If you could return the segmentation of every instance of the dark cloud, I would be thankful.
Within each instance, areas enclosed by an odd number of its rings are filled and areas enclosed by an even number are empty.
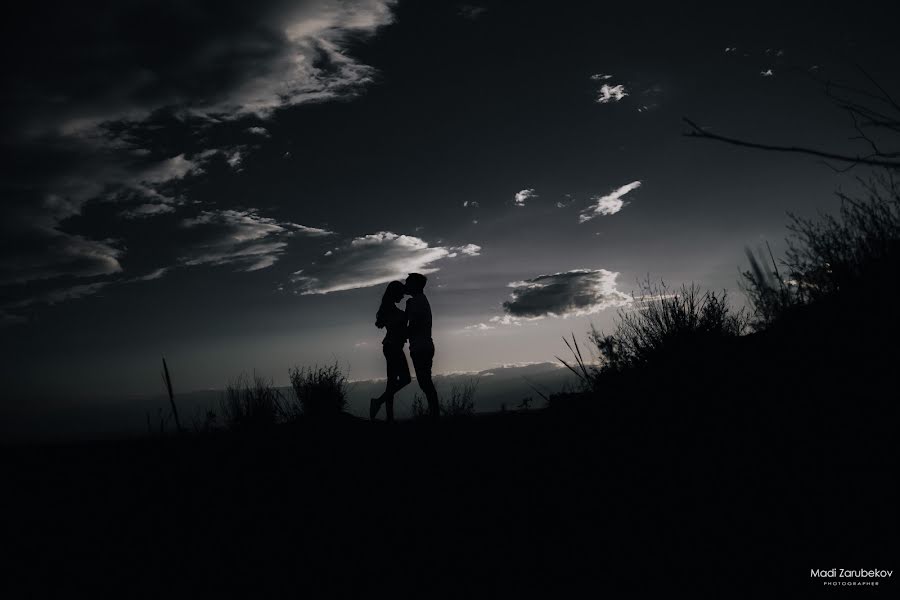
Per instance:
[[[518,319],[531,319],[549,316],[577,316],[591,314],[607,308],[625,306],[631,302],[631,297],[616,289],[616,280],[618,273],[602,269],[594,270],[586,270],[582,269],[548,275],[542,275],[531,279],[509,283],[513,289],[510,300],[502,304],[507,317],[495,318],[495,322],[506,323]]]

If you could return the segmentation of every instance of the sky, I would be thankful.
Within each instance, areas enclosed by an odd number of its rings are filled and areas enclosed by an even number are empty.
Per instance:
[[[684,116],[723,135],[773,143],[795,143],[835,150],[853,149],[851,122],[825,96],[823,80],[860,83],[859,63],[885,86],[896,89],[898,44],[892,25],[859,5],[853,13],[815,3],[693,3],[674,6],[571,2],[255,1],[31,2],[4,17],[0,236],[0,334],[6,404],[159,393],[159,357],[166,356],[179,390],[217,389],[243,371],[255,370],[284,384],[289,366],[341,362],[355,379],[380,377],[384,368],[374,316],[386,283],[412,272],[426,273],[434,318],[435,372],[480,371],[502,365],[550,361],[565,351],[561,336],[614,327],[616,311],[629,309],[643,279],[729,291],[736,305],[745,302],[737,286],[746,248],[768,243],[783,252],[787,210],[804,216],[836,208],[835,189],[854,190],[854,173],[839,173],[813,158],[760,152],[685,137]]]

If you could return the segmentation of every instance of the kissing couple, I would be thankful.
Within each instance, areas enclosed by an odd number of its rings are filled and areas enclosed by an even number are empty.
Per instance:
[[[437,393],[432,380],[432,369],[435,350],[432,338],[432,315],[430,305],[424,293],[427,277],[418,273],[410,273],[405,282],[393,281],[388,284],[376,315],[376,327],[386,329],[386,334],[382,342],[387,371],[387,381],[385,390],[381,396],[370,400],[370,419],[374,419],[382,406],[386,408],[386,421],[393,422],[393,398],[396,393],[411,382],[410,372],[404,348],[408,339],[409,351],[418,384],[427,399],[429,417],[438,418],[440,407]],[[402,311],[397,305],[405,296],[409,296]]]

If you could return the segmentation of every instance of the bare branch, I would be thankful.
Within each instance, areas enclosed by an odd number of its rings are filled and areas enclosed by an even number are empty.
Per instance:
[[[703,129],[687,117],[682,118],[693,130],[682,134],[687,137],[714,140],[738,146],[778,152],[795,153],[817,156],[821,158],[842,162],[881,167],[892,169],[900,169],[900,161],[883,159],[870,156],[846,155],[798,146],[786,146],[751,142],[712,133]]]
[[[858,70],[868,79],[870,83],[878,89],[882,96],[881,100],[889,104],[896,110],[900,111],[900,106],[880,83],[874,78],[860,65],[856,65]]]

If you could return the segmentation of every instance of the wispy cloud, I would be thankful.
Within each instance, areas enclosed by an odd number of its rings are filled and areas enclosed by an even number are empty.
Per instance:
[[[181,257],[180,263],[187,266],[238,264],[246,271],[254,271],[270,267],[276,262],[287,246],[287,240],[294,232],[315,237],[333,234],[327,230],[309,227],[293,223],[282,223],[270,218],[260,216],[256,210],[219,210],[203,212],[195,217],[184,219],[180,227],[191,230],[195,239],[189,251]]]
[[[134,278],[134,281],[151,281],[159,279],[165,275],[171,268],[165,267],[161,267],[163,268],[158,268],[150,272],[145,275]]]
[[[477,20],[480,16],[484,14],[487,9],[482,6],[478,6],[467,4],[462,4],[458,10],[458,14],[462,17],[469,20]]]
[[[12,313],[6,313],[7,310],[18,311],[36,304],[44,304],[51,305],[70,300],[91,296],[113,284],[111,280],[70,285],[31,295],[25,298],[3,305],[0,309],[0,314],[7,314],[9,318],[9,324],[24,322],[20,315]]]
[[[447,257],[453,258],[458,255],[471,256],[480,256],[481,250],[482,250],[481,246],[474,244],[467,244],[463,246],[453,247],[450,248],[450,253]]]
[[[605,104],[613,102],[619,102],[629,95],[625,87],[621,84],[615,85],[603,84],[598,91],[598,95],[595,101],[601,104]]]
[[[123,251],[118,241],[110,239],[94,240],[79,235],[62,232],[53,227],[38,226],[29,229],[9,232],[0,242],[0,283],[13,284],[50,279],[64,276],[89,277],[114,274],[123,271],[119,260]]]
[[[33,163],[5,180],[11,190],[0,207],[0,223],[6,223],[0,243],[0,283],[23,282],[60,277],[82,278],[120,273],[129,240],[100,240],[78,230],[75,220],[89,203],[114,201],[123,205],[118,215],[129,220],[176,213],[196,201],[184,197],[183,179],[203,174],[205,164],[216,156],[237,172],[246,162],[249,148],[211,148],[192,155],[159,143],[161,126],[178,133],[163,139],[214,139],[209,133],[217,127],[247,117],[266,120],[278,109],[356,95],[375,78],[374,68],[355,59],[347,48],[392,22],[392,0],[362,0],[358,2],[261,0],[253,3],[159,3],[138,1],[111,5],[89,29],[74,27],[63,19],[28,23],[41,26],[42,38],[54,40],[53,48],[65,48],[65,60],[43,61],[48,68],[19,70],[13,75],[17,89],[29,91],[9,96],[3,112],[7,122],[14,124],[5,140]],[[145,18],[164,19],[172,31],[191,34],[170,36],[162,47],[134,32],[134,23],[141,27]],[[268,239],[263,246],[242,248],[246,264],[260,266],[272,261],[276,247]],[[245,131],[261,138],[270,135],[265,126],[244,127]],[[206,254],[210,265],[237,254]],[[142,56],[140,69],[135,68],[134,56]],[[249,258],[258,251],[266,258]]]
[[[572,204],[575,200],[575,196],[572,194],[564,194],[563,198],[556,202],[556,208],[565,208]]]
[[[531,199],[539,197],[534,188],[528,188],[522,190],[518,192],[514,195],[513,204],[518,207],[524,207],[527,201]]]
[[[598,216],[611,215],[617,213],[624,207],[625,203],[621,198],[625,195],[641,186],[641,181],[634,181],[616,189],[608,194],[601,196],[592,196],[593,205],[581,211],[579,218],[580,223],[586,222]]]
[[[417,237],[383,231],[351,239],[349,243],[334,249],[314,263],[294,273],[292,279],[301,294],[322,294],[369,287],[405,278],[409,272],[428,274],[439,270],[435,264],[445,259],[463,256],[478,256],[481,248],[473,243],[457,247],[433,246]]]

